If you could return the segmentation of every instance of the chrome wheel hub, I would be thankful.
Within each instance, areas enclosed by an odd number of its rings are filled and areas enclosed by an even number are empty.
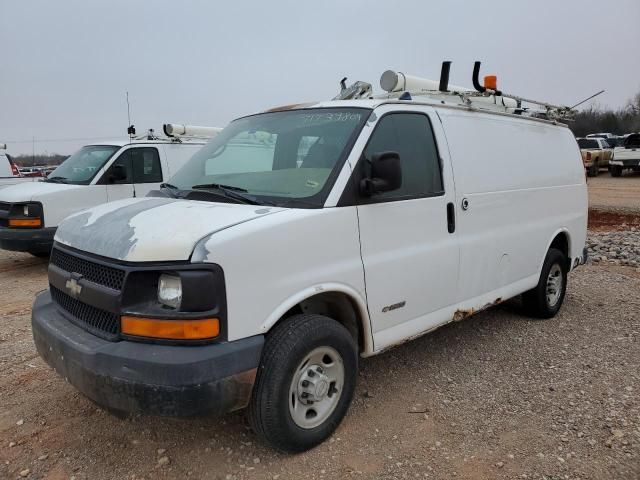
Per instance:
[[[307,429],[313,428],[321,424],[333,413],[340,399],[344,382],[344,368],[342,359],[338,352],[331,347],[318,347],[307,355],[297,368],[291,383],[289,398],[289,408],[292,419],[299,427]]]
[[[546,295],[547,303],[550,307],[554,307],[558,302],[560,298],[562,292],[563,284],[563,276],[561,267],[557,264],[554,264],[551,268],[547,279],[546,290]]]

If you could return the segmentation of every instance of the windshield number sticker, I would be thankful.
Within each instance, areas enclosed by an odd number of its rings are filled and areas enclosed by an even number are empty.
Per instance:
[[[361,117],[361,113],[345,112],[333,112],[329,113],[322,113],[306,114],[302,116],[303,123],[326,122],[340,122],[359,121]]]

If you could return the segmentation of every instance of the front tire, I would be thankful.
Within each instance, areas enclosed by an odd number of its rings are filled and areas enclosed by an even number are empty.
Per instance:
[[[39,251],[29,251],[27,252],[33,256],[40,258],[44,258],[48,259],[50,256],[51,252],[49,251],[41,251],[37,250]]]
[[[620,177],[622,174],[622,168],[619,166],[612,166],[610,172],[611,170],[611,176],[614,177]]]
[[[561,308],[566,292],[568,272],[568,261],[564,254],[560,251],[554,248],[550,248],[545,259],[537,286],[523,294],[523,305],[526,312],[530,315],[537,318],[546,319],[554,317]]]
[[[272,446],[283,451],[292,453],[305,451],[321,443],[333,433],[347,412],[354,394],[357,376],[358,360],[357,344],[347,329],[336,321],[324,316],[312,314],[304,314],[290,317],[274,328],[267,337],[248,410],[249,421],[255,433]]]

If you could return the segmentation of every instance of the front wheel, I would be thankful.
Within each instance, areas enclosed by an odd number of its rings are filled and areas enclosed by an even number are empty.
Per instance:
[[[550,248],[545,259],[537,286],[523,294],[523,304],[526,312],[532,316],[545,319],[554,317],[561,308],[566,293],[568,270],[566,257],[562,252],[554,248]]]
[[[622,167],[618,166],[611,166],[611,176],[614,177],[620,177],[622,174]]]
[[[340,423],[349,408],[355,389],[358,364],[358,352],[356,343],[347,329],[337,322],[325,316],[304,314],[290,317],[274,328],[267,337],[249,407],[249,421],[254,431],[268,443],[274,447],[287,452],[301,452],[316,446],[330,436]]]
[[[29,251],[27,252],[33,256],[40,258],[47,258],[47,260],[50,256],[50,251],[42,251],[39,250],[35,251]]]

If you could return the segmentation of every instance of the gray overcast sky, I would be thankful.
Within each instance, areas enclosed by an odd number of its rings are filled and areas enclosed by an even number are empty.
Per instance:
[[[125,90],[130,92],[132,118],[139,132],[169,122],[222,126],[236,117],[280,104],[332,98],[337,91],[340,77],[371,82],[378,91],[382,71],[393,69],[437,79],[442,59],[453,60],[451,83],[470,86],[473,60],[483,60],[483,74],[497,73],[500,88],[523,96],[570,104],[604,88],[608,91],[597,99],[601,105],[620,107],[640,89],[640,0],[583,0],[423,1],[383,2],[347,1],[164,1],[106,0],[100,1],[0,0],[0,142],[9,142],[9,154],[31,153],[31,142],[11,143],[36,137],[36,152],[71,153],[87,141],[41,141],[37,140],[101,137],[125,134],[127,124]]]

